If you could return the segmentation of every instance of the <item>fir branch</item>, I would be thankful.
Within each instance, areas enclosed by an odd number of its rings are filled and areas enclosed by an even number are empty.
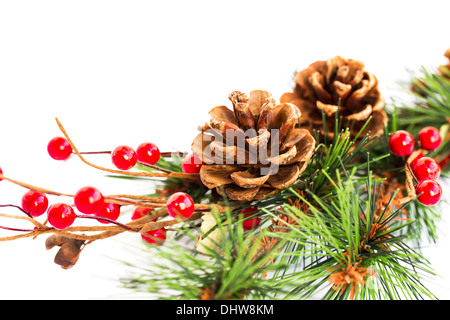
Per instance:
[[[166,242],[164,246],[150,248],[152,260],[144,269],[137,268],[137,274],[122,279],[122,284],[127,288],[138,291],[151,293],[159,299],[187,299],[208,300],[243,299],[244,297],[252,299],[269,299],[278,291],[283,292],[282,288],[274,289],[272,279],[265,277],[267,273],[287,267],[281,263],[272,264],[272,260],[281,243],[274,246],[264,254],[260,254],[262,234],[244,232],[241,223],[232,223],[233,218],[229,209],[225,214],[227,218],[224,223],[217,212],[219,229],[226,235],[225,241],[212,248],[206,248],[207,256],[200,254],[192,245],[196,240],[196,235],[191,231],[181,230],[188,240],[185,245],[181,242]]]
[[[274,277],[278,286],[291,288],[288,298],[304,299],[318,294],[330,284],[334,285],[323,295],[322,299],[341,299],[345,298],[366,299],[376,299],[380,297],[385,299],[434,298],[433,294],[422,284],[423,274],[434,274],[421,255],[406,246],[402,237],[395,235],[405,224],[389,229],[390,223],[401,211],[397,209],[391,212],[384,211],[380,213],[372,212],[375,207],[371,202],[376,198],[376,188],[369,188],[365,197],[361,193],[360,179],[354,179],[354,170],[348,178],[331,179],[330,183],[336,188],[336,197],[330,200],[323,200],[318,197],[314,197],[318,209],[299,194],[300,199],[309,205],[310,212],[306,213],[293,206],[288,205],[284,206],[284,212],[296,222],[287,225],[291,232],[272,235],[281,238],[285,241],[299,243],[299,251],[285,252],[284,260],[289,255],[302,256],[307,263],[302,270],[284,274],[276,273]],[[383,270],[377,275],[382,284],[377,292],[365,285],[371,276],[369,269],[374,267]],[[376,182],[369,178],[364,184],[376,186]]]

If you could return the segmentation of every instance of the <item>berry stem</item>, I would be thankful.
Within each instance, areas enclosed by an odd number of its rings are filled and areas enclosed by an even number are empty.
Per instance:
[[[11,204],[3,204],[5,205],[0,205],[0,207],[13,207],[18,209],[24,213],[29,217],[32,218],[32,217],[29,213],[24,210],[19,206]]]
[[[86,164],[96,169],[112,173],[131,176],[146,177],[162,177],[185,178],[192,178],[198,176],[194,174],[187,174],[180,172],[172,172],[168,173],[164,172],[132,172],[128,171],[111,169],[99,166],[88,161],[83,157],[75,146],[62,125],[60,121],[56,118],[57,124],[63,134],[79,158]]]
[[[138,164],[142,166],[148,167],[168,174],[175,172],[174,171],[170,171],[159,167],[154,165],[149,164],[141,162],[138,161]]]
[[[14,228],[2,226],[0,224],[0,228],[3,229],[12,231],[27,232],[34,232],[37,230],[31,229],[26,229]]]
[[[160,153],[161,157],[163,157],[168,158],[173,156],[174,155],[181,156],[179,157],[184,157],[185,155],[185,153],[181,152],[162,152]]]
[[[73,195],[67,194],[62,193],[43,188],[34,186],[26,183],[22,182],[6,177],[1,174],[0,173],[0,178],[6,180],[15,184],[34,191],[52,195],[63,196],[73,197]]]
[[[89,152],[80,152],[80,154],[110,154],[113,152],[111,151],[93,151]],[[77,153],[73,152],[71,153],[75,154]]]
[[[182,152],[161,152],[161,157],[169,158],[175,155],[182,157],[186,154]],[[86,155],[93,154],[110,154],[113,152],[111,151],[93,151],[81,152],[81,151],[78,153],[82,154],[88,154]],[[71,152],[74,154],[76,154],[76,152]]]
[[[106,221],[112,223],[125,229],[126,230],[130,231],[134,231],[136,232],[140,230],[136,229],[135,229],[114,220],[108,219],[110,218],[101,217],[93,215],[76,215],[77,218],[83,218],[99,220]]]

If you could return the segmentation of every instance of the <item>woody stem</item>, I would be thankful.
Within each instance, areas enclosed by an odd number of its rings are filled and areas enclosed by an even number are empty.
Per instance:
[[[11,204],[7,204],[3,205],[0,205],[0,207],[12,207],[16,208],[20,210],[24,213],[29,217],[32,218],[31,215],[19,206]]]
[[[129,231],[140,231],[118,222],[114,220],[108,219],[110,218],[101,217],[90,215],[77,215],[77,218],[83,218],[94,219],[108,222],[114,224],[123,228]]]

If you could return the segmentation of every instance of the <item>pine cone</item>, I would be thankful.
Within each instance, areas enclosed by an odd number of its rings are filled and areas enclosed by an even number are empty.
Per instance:
[[[302,113],[300,120],[301,126],[313,132],[314,129],[324,133],[322,114],[322,109],[326,114],[327,132],[330,137],[334,137],[335,114],[338,110],[338,115],[343,118],[342,127],[349,127],[352,136],[356,136],[371,115],[371,120],[360,136],[360,138],[370,131],[372,135],[382,135],[388,118],[383,110],[385,102],[378,89],[378,80],[374,75],[364,70],[364,64],[358,61],[337,56],[326,61],[318,61],[311,64],[308,68],[296,73],[296,84],[293,92],[284,93],[279,101],[294,103]]]
[[[443,76],[450,80],[450,48],[445,52],[444,56],[449,59],[449,63],[447,65],[443,65],[439,67],[439,73]]]
[[[250,201],[262,198],[266,195],[275,193],[293,184],[306,168],[308,160],[312,157],[315,149],[315,141],[313,137],[307,130],[295,128],[302,113],[292,104],[288,103],[276,104],[274,99],[268,91],[257,90],[250,92],[250,97],[238,91],[233,92],[228,96],[234,106],[232,110],[224,106],[215,107],[209,113],[211,117],[210,121],[201,128],[201,132],[195,139],[192,145],[193,154],[204,162],[199,176],[204,185],[211,189],[216,189],[219,194],[225,195],[232,200]]]
[[[45,245],[47,250],[52,249],[55,245],[60,247],[55,257],[54,262],[59,265],[64,269],[68,269],[74,266],[78,260],[81,251],[81,247],[84,245],[85,241],[83,240],[79,240],[63,236],[56,234],[54,234],[46,239]]]

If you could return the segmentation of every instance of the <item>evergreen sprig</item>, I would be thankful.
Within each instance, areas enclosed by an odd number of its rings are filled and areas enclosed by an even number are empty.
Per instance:
[[[346,298],[365,299],[381,299],[436,298],[422,283],[425,276],[435,274],[421,255],[406,245],[404,236],[398,234],[399,230],[412,221],[403,223],[391,228],[390,223],[399,216],[400,210],[375,212],[373,202],[376,197],[376,187],[368,191],[364,201],[359,186],[360,180],[351,175],[348,179],[337,179],[337,182],[329,177],[336,190],[336,196],[331,200],[325,200],[315,197],[315,206],[300,195],[297,196],[309,206],[309,212],[303,212],[294,206],[286,205],[283,211],[295,222],[285,226],[290,228],[290,232],[271,235],[275,237],[282,237],[285,242],[296,242],[299,250],[286,253],[285,260],[289,255],[302,257],[303,269],[286,274],[275,274],[277,286],[290,288],[289,298],[302,299],[314,297],[318,298],[321,290],[326,290],[322,297],[324,299],[342,299]],[[377,185],[378,181],[368,178],[367,184]],[[374,279],[378,285],[375,290]]]
[[[450,155],[450,141],[449,137],[450,127],[450,78],[448,69],[446,76],[436,71],[431,72],[424,68],[422,68],[420,75],[411,79],[410,86],[415,99],[412,102],[399,104],[396,108],[398,109],[398,127],[409,132],[415,136],[425,126],[433,126],[439,129],[443,138],[441,146],[437,149],[429,153],[429,156],[434,157],[441,160]],[[444,173],[446,173],[450,170],[449,161],[445,164],[441,165]],[[441,70],[446,68],[442,66]]]
[[[441,164],[441,179],[447,179],[450,172],[450,161],[448,161],[450,156],[450,83],[449,70],[442,66],[441,71],[447,71],[447,76],[436,70],[432,71],[422,68],[418,76],[413,76],[405,89],[411,93],[413,100],[406,103],[404,102],[394,102],[393,109],[389,113],[391,118],[389,122],[393,127],[392,132],[396,130],[405,130],[417,137],[418,132],[425,126],[433,126],[439,129],[442,137],[442,143],[436,150],[428,152],[427,156],[435,158]],[[408,214],[416,223],[409,224],[404,233],[409,234],[416,247],[420,248],[425,240],[432,243],[436,243],[438,239],[438,231],[437,227],[442,217],[439,205],[435,206],[425,206],[416,201],[411,204]]]
[[[161,247],[149,247],[147,251],[152,260],[132,276],[122,279],[122,283],[125,287],[137,291],[150,293],[159,299],[231,300],[236,299],[270,299],[276,292],[283,292],[283,288],[274,288],[273,280],[265,276],[270,272],[287,267],[283,262],[271,263],[282,243],[280,242],[261,254],[263,234],[252,233],[244,231],[241,221],[236,221],[229,210],[224,213],[226,220],[222,219],[221,214],[215,212],[218,229],[223,233],[224,239],[212,247],[204,247],[207,254],[200,254],[193,244],[198,239],[194,231],[180,230],[185,236],[185,242],[173,241],[168,241]]]
[[[355,169],[343,176],[337,171],[333,178],[324,170],[324,174],[334,190],[334,196],[325,200],[308,190],[308,200],[291,187],[290,192],[307,205],[307,211],[285,202],[281,210],[267,209],[262,210],[274,221],[279,222],[276,230],[268,223],[260,230],[249,232],[243,231],[241,221],[236,219],[230,209],[223,214],[216,213],[217,227],[224,235],[224,241],[216,244],[213,248],[207,248],[208,256],[200,255],[192,245],[196,238],[194,233],[185,234],[191,241],[191,247],[174,241],[162,247],[151,248],[152,261],[134,277],[124,279],[124,285],[135,290],[151,292],[161,299],[298,299],[317,298],[324,289],[321,299],[434,299],[434,295],[423,284],[424,277],[435,275],[424,258],[405,243],[406,237],[399,232],[413,221],[395,223],[403,208],[397,208],[391,212],[386,209],[377,211],[377,203],[381,181],[368,172],[366,181],[357,175]],[[263,246],[267,239],[277,239],[271,247]]]
[[[416,99],[411,105],[403,105],[399,107],[401,115],[399,118],[399,125],[412,133],[417,133],[424,124],[434,126],[438,128],[448,123],[448,119],[450,116],[450,80],[437,72],[431,72],[422,67],[421,76],[415,78],[411,80],[412,91]]]

